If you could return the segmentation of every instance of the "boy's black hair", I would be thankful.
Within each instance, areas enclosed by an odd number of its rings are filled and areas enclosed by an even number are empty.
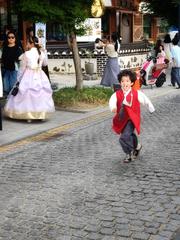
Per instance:
[[[118,75],[118,80],[121,84],[122,77],[127,76],[129,76],[131,82],[134,83],[136,80],[136,73],[130,70],[126,69],[124,70],[122,70]]]

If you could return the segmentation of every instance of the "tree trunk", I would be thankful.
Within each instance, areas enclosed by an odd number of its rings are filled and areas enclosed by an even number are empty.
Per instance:
[[[78,46],[77,44],[76,35],[73,33],[71,33],[70,37],[70,41],[67,41],[70,43],[71,41],[71,47],[73,54],[73,58],[75,70],[76,78],[76,87],[75,85],[76,90],[79,90],[83,88],[83,78],[81,66],[81,60],[79,54]]]

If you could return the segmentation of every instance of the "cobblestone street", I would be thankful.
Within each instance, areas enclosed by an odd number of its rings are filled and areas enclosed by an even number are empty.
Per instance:
[[[143,106],[142,111],[142,128],[141,139],[143,148],[139,159],[129,164],[122,163],[124,156],[118,142],[118,136],[111,131],[111,115],[96,121],[88,122],[49,139],[31,143],[5,153],[0,153],[0,217],[0,240],[133,240],[170,240],[172,236],[180,226],[180,173],[179,169],[180,151],[180,90],[174,90],[171,94],[157,97],[151,99],[157,111],[151,115]]]

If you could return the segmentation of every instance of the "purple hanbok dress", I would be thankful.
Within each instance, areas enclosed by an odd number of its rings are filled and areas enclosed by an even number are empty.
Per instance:
[[[22,55],[21,60],[20,68],[18,74],[17,81],[20,81],[18,94],[15,96],[11,95],[11,92],[9,95],[6,103],[4,109],[5,116],[15,119],[20,119],[29,120],[38,119],[43,120],[49,117],[55,110],[54,103],[52,97],[52,91],[50,83],[48,78],[42,69],[42,66],[47,64],[46,56],[43,51],[40,55],[34,46],[31,50],[27,51]]]

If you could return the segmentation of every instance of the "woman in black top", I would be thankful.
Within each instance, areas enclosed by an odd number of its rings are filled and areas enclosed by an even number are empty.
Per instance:
[[[19,56],[23,53],[22,49],[18,46],[16,37],[14,32],[13,31],[9,31],[7,35],[7,39],[4,44],[2,52],[2,72],[3,84],[4,94],[7,95],[9,94],[15,83],[17,78],[17,68],[19,61]]]

